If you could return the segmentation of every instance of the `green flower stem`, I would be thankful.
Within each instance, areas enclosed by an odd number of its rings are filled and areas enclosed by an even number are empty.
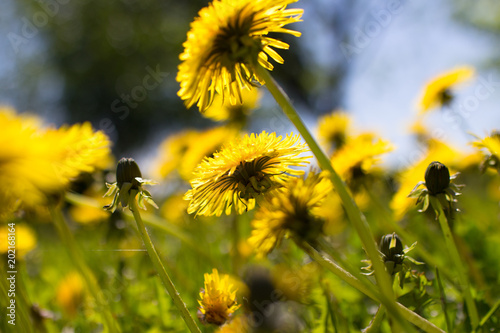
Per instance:
[[[452,261],[458,273],[458,279],[462,289],[463,297],[464,297],[473,330],[476,329],[479,324],[479,319],[477,309],[471,293],[471,288],[470,283],[463,265],[450,228],[446,217],[438,198],[434,196],[430,195],[429,198],[431,205],[435,211],[444,235],[446,247],[447,247]]]
[[[167,291],[171,297],[175,305],[181,313],[181,315],[189,329],[191,333],[202,333],[185,305],[163,265],[146,229],[143,221],[139,212],[139,208],[135,199],[137,191],[132,189],[129,201],[129,205],[136,221],[139,232],[147,250],[149,256]]]
[[[98,309],[106,323],[109,332],[121,332],[120,328],[109,308],[109,305],[91,270],[85,262],[81,251],[77,246],[77,244],[73,236],[66,223],[59,206],[49,205],[49,209],[52,217],[53,222],[56,228],[60,238],[66,248],[71,259],[84,280],[89,291],[96,303]]]
[[[336,263],[325,257],[310,245],[306,243],[298,245],[314,260],[321,266],[335,274],[345,282],[357,289],[376,302],[382,303],[380,295],[378,292],[374,292],[368,288],[359,280],[339,266]],[[404,324],[405,332],[410,332],[414,331],[413,327],[407,325],[406,321],[410,322],[425,332],[430,333],[444,333],[444,331],[422,317],[400,304],[396,302],[396,306],[402,316],[405,320],[400,323]]]
[[[378,252],[372,233],[364,216],[357,206],[348,189],[334,169],[329,160],[310,133],[293,106],[289,98],[272,77],[268,71],[260,66],[256,66],[258,76],[265,81],[266,86],[286,115],[295,126],[302,136],[315,156],[322,170],[328,171],[332,182],[343,203],[343,205],[351,222],[356,230],[373,265],[377,282],[382,292],[381,296],[390,313],[398,318],[398,311],[395,305],[395,300],[389,275],[386,271]]]
[[[490,318],[500,307],[500,300],[498,300],[488,312],[481,320],[479,326],[481,327],[485,325],[485,324]]]
[[[446,325],[448,332],[452,332],[452,327],[450,319],[448,314],[446,298],[445,292],[440,276],[439,270],[440,269],[436,268],[436,278],[438,287],[440,294],[440,295],[441,304],[443,311],[445,317]]]

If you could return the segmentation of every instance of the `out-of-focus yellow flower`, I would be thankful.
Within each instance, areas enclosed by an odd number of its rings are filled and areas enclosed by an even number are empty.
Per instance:
[[[219,333],[248,333],[252,332],[251,327],[248,320],[245,316],[241,315],[239,315],[227,323],[220,327],[214,332]]]
[[[56,301],[59,306],[63,309],[67,316],[71,318],[75,317],[81,305],[83,304],[85,295],[85,285],[82,277],[76,272],[71,272],[62,279],[59,284],[57,289],[56,296]]]
[[[324,221],[318,217],[316,211],[323,202],[327,196],[333,189],[331,182],[324,173],[318,174],[311,173],[305,178],[294,178],[289,180],[285,187],[276,190],[266,196],[266,200],[262,202],[259,209],[256,213],[252,222],[253,228],[249,242],[255,249],[259,255],[265,255],[274,249],[281,241],[283,237],[288,236],[295,237],[300,240],[313,241],[322,231]]]
[[[183,193],[177,193],[170,196],[166,199],[161,207],[160,212],[163,217],[170,223],[177,224],[181,224],[185,219],[186,212],[189,204],[186,200],[183,199]]]
[[[204,289],[201,290],[199,304],[200,306],[198,315],[202,323],[213,324],[220,326],[227,322],[235,311],[241,306],[237,304],[236,297],[236,290],[232,290],[233,286],[229,281],[229,277],[227,274],[220,277],[218,271],[214,267],[212,274],[206,273],[204,276]]]
[[[327,235],[333,235],[341,233],[345,229],[346,225],[346,219],[344,211],[341,200],[337,193],[331,192],[325,199],[322,205],[318,206],[315,211],[316,214],[325,221],[323,228],[323,232]],[[356,202],[359,201],[355,199]]]
[[[360,178],[376,171],[375,166],[379,162],[380,156],[385,153],[390,152],[393,148],[389,142],[376,137],[374,134],[369,133],[365,133],[349,140],[342,148],[335,152],[331,159],[331,162],[334,168],[338,173],[346,182],[351,184]]]
[[[233,104],[242,103],[242,89],[251,89],[254,80],[260,81],[255,72],[256,66],[261,66],[269,70],[273,70],[273,66],[268,60],[268,56],[278,63],[283,63],[283,58],[272,48],[288,49],[289,45],[279,40],[269,37],[269,33],[285,33],[300,37],[300,32],[282,28],[286,25],[300,21],[303,9],[286,9],[287,5],[297,0],[215,0],[200,11],[197,18],[191,23],[191,28],[183,45],[185,51],[179,56],[182,61],[176,78],[181,87],[178,94],[184,101],[188,108],[196,103],[202,113],[212,103],[216,93],[221,94],[224,101],[228,99]]]
[[[340,149],[346,142],[352,121],[350,116],[345,112],[337,110],[329,114],[323,116],[318,119],[318,127],[317,131],[320,141],[328,151]]]
[[[434,108],[446,106],[452,102],[453,98],[453,93],[452,88],[457,85],[471,79],[475,72],[473,68],[467,66],[463,66],[444,73],[436,77],[427,83],[423,91],[422,96],[419,101],[419,112],[422,114]]]
[[[31,228],[24,224],[16,223],[14,226],[5,224],[0,225],[0,254],[8,253],[9,247],[9,241],[14,241],[13,249],[15,250],[16,259],[23,259],[27,253],[34,249],[36,246],[37,241],[35,233]]]
[[[396,175],[396,180],[399,184],[399,188],[392,198],[390,205],[391,208],[394,212],[395,219],[398,220],[402,219],[404,215],[411,207],[415,206],[415,201],[407,196],[418,183],[424,179],[424,175],[429,164],[434,161],[438,160],[445,164],[452,166],[456,165],[460,161],[462,154],[458,151],[450,147],[444,143],[438,140],[433,139],[429,141],[429,147],[426,155],[416,163]]]
[[[227,98],[224,102],[221,95],[217,94],[214,98],[214,103],[201,114],[205,117],[217,121],[226,121],[232,124],[245,124],[248,117],[254,109],[258,107],[258,101],[261,95],[259,90],[255,89],[248,90],[247,88],[242,91],[242,103],[237,102],[232,104]]]
[[[494,130],[491,135],[486,137],[482,139],[476,136],[477,141],[471,142],[473,146],[482,150],[486,152],[486,157],[482,162],[480,167],[483,172],[489,167],[500,171],[500,132]]]
[[[76,204],[70,207],[69,213],[73,221],[83,224],[93,224],[101,222],[107,220],[111,214],[109,212],[102,209],[102,207],[110,201],[106,198],[103,198],[103,193],[97,193],[91,190],[83,194],[87,196],[98,202],[99,206],[97,207],[81,204]]]
[[[31,207],[46,203],[46,194],[52,194],[62,190],[76,177],[82,172],[91,172],[107,163],[110,159],[110,140],[100,131],[94,132],[88,123],[75,125],[58,129],[46,129],[41,126],[41,120],[36,117],[27,115],[17,115],[13,109],[2,107],[0,111],[0,144],[2,148],[0,152],[0,181],[3,185],[0,189],[0,213],[11,210],[17,204],[21,204]]]
[[[160,157],[157,163],[156,170],[162,177],[166,177],[175,170],[185,180],[191,180],[193,177],[193,172],[196,167],[205,157],[210,156],[219,149],[226,142],[237,136],[238,130],[231,127],[217,127],[206,130],[186,130],[169,137],[160,145]]]
[[[252,134],[230,141],[211,157],[206,157],[194,171],[195,177],[191,182],[192,188],[185,194],[185,199],[191,201],[187,212],[199,215],[214,215],[219,216],[224,213],[229,215],[234,207],[237,214],[241,214],[246,211],[254,208],[256,198],[260,198],[271,189],[281,186],[290,179],[290,175],[301,175],[303,171],[290,168],[304,166],[310,156],[298,156],[308,151],[306,145],[299,142],[300,137],[292,134],[283,139],[275,133],[266,133],[265,131],[258,135]]]

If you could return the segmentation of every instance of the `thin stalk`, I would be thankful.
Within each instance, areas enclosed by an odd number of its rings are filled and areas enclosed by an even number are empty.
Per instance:
[[[321,149],[303,122],[286,94],[272,77],[268,71],[260,66],[255,66],[258,76],[263,79],[267,88],[280,106],[285,114],[295,126],[302,136],[315,156],[321,169],[329,172],[330,178],[335,189],[339,195],[349,218],[359,236],[368,255],[374,267],[375,275],[378,285],[382,292],[381,296],[390,313],[397,318],[400,318],[399,312],[395,304],[395,299],[390,278],[380,258],[372,233],[364,216],[357,206],[346,185],[335,171],[329,159]]]
[[[383,320],[385,313],[385,307],[382,305],[380,305],[375,315],[369,325],[369,326],[362,330],[363,333],[368,333],[379,332],[380,330],[380,326]]]
[[[458,275],[458,279],[462,288],[462,292],[468,311],[473,330],[475,330],[479,324],[479,319],[477,309],[471,293],[471,286],[467,275],[463,265],[450,228],[447,219],[440,203],[437,197],[431,195],[429,198],[430,199],[430,203],[435,211],[445,238],[445,243],[452,261],[456,268]]]
[[[135,219],[142,239],[146,247],[148,254],[168,293],[171,297],[175,305],[180,312],[182,317],[189,329],[191,333],[201,333],[201,332],[175,287],[159,257],[146,229],[140,214],[138,205],[135,198],[138,191],[134,190],[131,193],[129,201],[129,205]]]
[[[242,263],[239,250],[240,232],[238,217],[238,216],[240,216],[235,214],[232,218],[232,266],[233,272],[236,276],[237,275]]]
[[[446,325],[448,332],[452,332],[452,327],[450,319],[448,313],[447,308],[447,304],[445,292],[441,279],[440,275],[439,270],[440,269],[436,268],[436,279],[438,283],[438,286],[440,294],[441,303],[445,318],[446,322]]]
[[[77,246],[77,244],[72,234],[67,225],[60,208],[54,205],[49,205],[49,209],[52,217],[53,222],[56,228],[60,238],[68,252],[69,255],[85,282],[87,287],[95,301],[98,308],[108,328],[109,332],[122,332],[112,313],[109,308],[109,305],[92,272],[85,262],[81,251]]]
[[[351,274],[336,264],[336,263],[325,257],[310,245],[306,243],[302,243],[300,246],[308,255],[320,265],[326,269],[332,272],[344,281],[364,294],[376,302],[381,303],[380,293],[376,292],[373,292]],[[422,317],[400,304],[396,302],[396,306],[403,317],[406,321],[402,321],[405,325],[406,332],[415,330],[412,327],[407,325],[406,320],[427,333],[444,333],[444,331]]]

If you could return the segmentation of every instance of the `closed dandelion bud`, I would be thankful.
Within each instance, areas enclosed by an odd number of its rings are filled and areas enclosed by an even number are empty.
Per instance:
[[[401,270],[404,258],[404,251],[402,242],[398,235],[394,233],[385,235],[380,240],[379,249],[383,256],[383,260],[388,271],[392,275],[400,271]]]
[[[138,165],[133,158],[121,158],[117,165],[116,174],[117,184],[120,190],[124,183],[131,183],[132,185],[131,189],[139,189],[140,183],[134,178],[139,177],[141,179],[142,175]]]
[[[448,188],[450,184],[450,174],[448,168],[443,164],[439,162],[435,161],[430,163],[425,173],[425,184],[430,194],[433,195],[444,192]]]

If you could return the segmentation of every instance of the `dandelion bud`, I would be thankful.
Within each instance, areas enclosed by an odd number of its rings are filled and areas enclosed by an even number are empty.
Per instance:
[[[402,241],[396,233],[388,234],[382,237],[379,245],[379,249],[383,256],[383,260],[390,275],[397,273],[401,270],[404,258],[404,251]]]
[[[141,172],[137,164],[134,159],[130,158],[121,158],[117,165],[116,174],[117,184],[120,190],[124,183],[131,183],[132,185],[131,189],[139,189],[140,184],[135,178],[137,177],[142,178]]]
[[[439,162],[435,161],[430,163],[425,173],[425,184],[430,194],[433,195],[444,192],[444,190],[448,188],[450,184],[450,174],[448,168],[443,164]]]

